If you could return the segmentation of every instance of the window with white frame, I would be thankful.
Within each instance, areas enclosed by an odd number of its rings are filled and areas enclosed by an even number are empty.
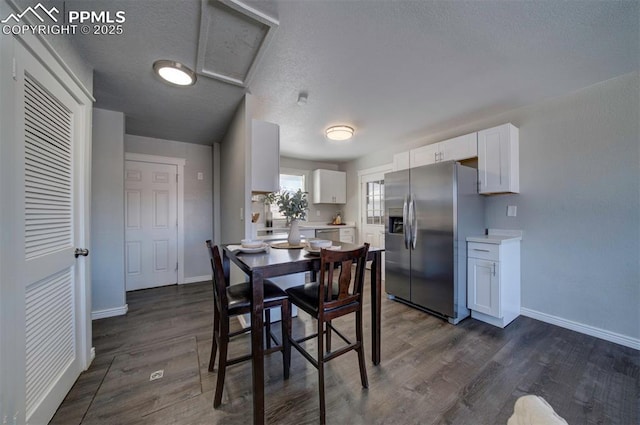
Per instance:
[[[281,172],[279,176],[279,185],[281,191],[288,191],[295,192],[299,189],[303,191],[307,191],[306,186],[307,177],[308,171],[289,169],[281,169]],[[271,209],[274,219],[286,219],[279,211],[277,204],[272,204]]]
[[[383,224],[384,210],[384,180],[380,180],[376,181],[371,181],[366,183],[366,216],[367,224]]]

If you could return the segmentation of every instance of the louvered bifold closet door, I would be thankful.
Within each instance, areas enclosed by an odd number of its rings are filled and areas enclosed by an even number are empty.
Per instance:
[[[27,283],[26,292],[26,418],[30,418],[76,359],[73,243],[73,113],[34,77],[25,73],[24,80],[24,103],[25,189],[24,211],[25,223],[25,260],[28,268],[37,271]]]
[[[72,246],[72,186],[71,117],[70,112],[36,83],[27,76],[25,82],[25,224],[26,259]]]

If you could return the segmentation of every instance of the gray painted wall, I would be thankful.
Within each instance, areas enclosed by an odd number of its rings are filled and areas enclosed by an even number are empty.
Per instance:
[[[204,277],[209,279],[210,273],[209,257],[204,246],[204,241],[213,237],[213,182],[212,147],[203,145],[131,135],[126,134],[124,140],[126,152],[181,158],[185,158],[184,179],[184,251],[185,255],[184,274],[185,279]],[[203,180],[197,180],[197,172],[203,172]]]
[[[639,73],[635,72],[584,89],[574,93],[436,134],[430,134],[419,140],[403,145],[390,146],[387,150],[374,153],[344,165],[348,173],[348,194],[347,217],[358,217],[357,170],[389,163],[394,153],[507,122],[511,122],[520,129],[520,194],[491,196],[486,201],[486,227],[524,230],[522,245],[522,307],[530,310],[636,339],[640,338],[640,184]],[[518,217],[506,217],[506,205],[518,205]]]
[[[91,241],[90,254],[92,261],[91,275],[92,301],[92,312],[124,307],[126,303],[125,295],[124,256],[124,171],[124,113],[93,108],[92,176],[91,215]]]

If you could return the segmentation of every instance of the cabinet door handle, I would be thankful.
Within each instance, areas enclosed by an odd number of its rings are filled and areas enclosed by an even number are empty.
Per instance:
[[[472,250],[480,252],[490,252],[489,250],[485,249],[479,249],[475,248]]]
[[[496,264],[494,261],[493,266],[493,275],[495,278],[496,274]]]

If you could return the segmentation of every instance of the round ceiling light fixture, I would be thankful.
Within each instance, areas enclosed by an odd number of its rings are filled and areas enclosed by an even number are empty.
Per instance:
[[[333,126],[326,129],[326,137],[331,140],[342,141],[347,140],[353,137],[354,131],[353,127],[345,126]]]
[[[157,75],[170,84],[178,86],[187,86],[195,84],[197,78],[195,72],[184,65],[178,62],[170,60],[159,60],[153,63],[153,68]]]

